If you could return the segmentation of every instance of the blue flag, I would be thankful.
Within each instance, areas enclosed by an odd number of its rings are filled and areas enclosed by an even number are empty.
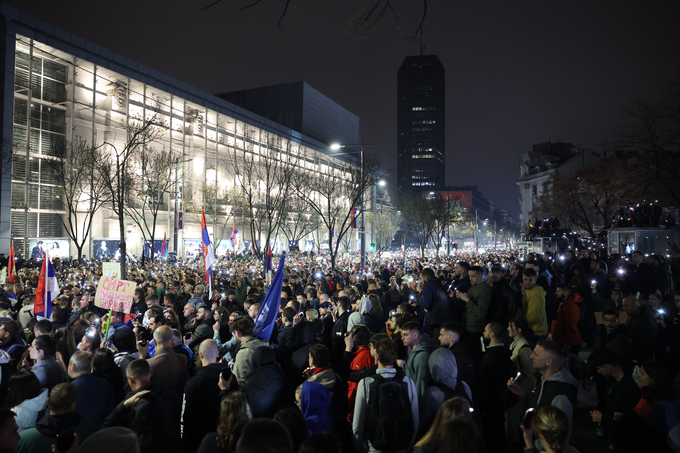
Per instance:
[[[278,312],[281,299],[282,284],[284,271],[285,252],[283,252],[279,261],[277,270],[272,279],[272,282],[256,318],[252,336],[261,338],[265,341],[269,341],[271,336]]]

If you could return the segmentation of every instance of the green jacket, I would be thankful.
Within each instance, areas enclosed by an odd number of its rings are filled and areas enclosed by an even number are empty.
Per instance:
[[[483,332],[486,325],[486,319],[487,311],[491,301],[493,292],[493,288],[485,282],[471,286],[467,293],[469,300],[465,305],[465,310],[463,316],[463,325],[468,332],[480,333]]]
[[[244,278],[240,276],[237,280],[241,282],[241,286],[235,285],[236,299],[238,303],[242,306],[247,298],[247,285]]]
[[[405,373],[415,384],[419,397],[422,397],[425,391],[430,384],[430,374],[428,362],[430,356],[434,349],[432,345],[422,342],[412,350],[408,357],[405,367]]]

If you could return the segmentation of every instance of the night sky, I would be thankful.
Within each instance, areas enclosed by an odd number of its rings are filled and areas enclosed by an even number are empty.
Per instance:
[[[626,121],[621,111],[637,97],[655,99],[677,73],[680,63],[680,5],[677,0],[538,1],[478,0],[471,1],[429,0],[430,14],[424,30],[425,54],[437,54],[446,70],[446,183],[451,185],[476,184],[495,205],[517,215],[519,156],[534,144],[550,140],[569,142],[598,151]],[[420,46],[398,40],[400,34],[414,31],[422,6],[421,0],[391,0],[405,20],[401,32],[388,20],[364,39],[347,38],[344,23],[366,4],[360,0],[294,0],[282,24],[283,32],[276,26],[284,1],[265,0],[246,11],[238,11],[248,0],[225,0],[202,13],[198,10],[212,1],[164,0],[111,1],[75,0],[62,1],[6,0],[9,5],[208,92],[216,93],[303,80],[360,117],[361,135],[391,174],[392,184],[396,181],[396,141],[397,71],[404,57],[419,54]]]

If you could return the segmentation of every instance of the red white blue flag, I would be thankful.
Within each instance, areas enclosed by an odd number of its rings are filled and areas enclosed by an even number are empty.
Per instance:
[[[272,270],[272,255],[271,246],[268,246],[267,256],[266,261],[266,265],[265,272],[268,272]]]
[[[54,268],[51,263],[47,254],[45,254],[36,292],[34,306],[34,313],[37,318],[42,318],[52,320],[52,302],[56,299],[60,292],[59,285]]]
[[[202,247],[204,263],[205,277],[205,281],[209,288],[209,299],[212,300],[212,277],[211,266],[215,261],[215,257],[214,252],[212,248],[206,224],[205,216],[202,210]]]

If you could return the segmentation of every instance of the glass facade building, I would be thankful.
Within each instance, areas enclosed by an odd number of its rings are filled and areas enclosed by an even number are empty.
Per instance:
[[[341,156],[327,157],[329,143],[323,143],[161,73],[2,4],[0,11],[4,40],[2,48],[5,69],[3,106],[1,118],[5,150],[2,163],[2,191],[0,195],[0,251],[9,251],[9,242],[13,241],[16,252],[29,254],[39,239],[54,244],[68,244],[68,237],[62,221],[66,213],[55,191],[56,181],[48,161],[60,158],[60,144],[80,139],[94,145],[111,144],[123,146],[129,133],[125,126],[133,118],[147,118],[151,111],[160,118],[162,126],[154,145],[182,154],[185,170],[175,189],[163,193],[155,239],[172,238],[175,225],[176,203],[183,214],[184,224],[180,234],[178,251],[180,255],[201,237],[200,210],[191,210],[201,196],[200,187],[209,182],[225,188],[237,186],[234,171],[228,160],[234,149],[256,154],[274,150],[281,159],[293,159],[302,171],[327,173],[330,177],[346,177],[338,166],[329,162],[344,159],[342,165],[354,165],[354,161]],[[103,242],[113,243],[121,239],[118,219],[107,205],[95,214],[89,239],[83,253],[93,257]],[[129,253],[142,254],[143,237],[132,221],[127,220],[126,239]],[[209,224],[211,235],[229,237],[234,225],[245,235],[245,220],[236,216],[228,225],[214,232]],[[75,256],[75,248],[71,244],[70,253],[62,250],[63,256]],[[354,133],[358,136],[358,120]]]

